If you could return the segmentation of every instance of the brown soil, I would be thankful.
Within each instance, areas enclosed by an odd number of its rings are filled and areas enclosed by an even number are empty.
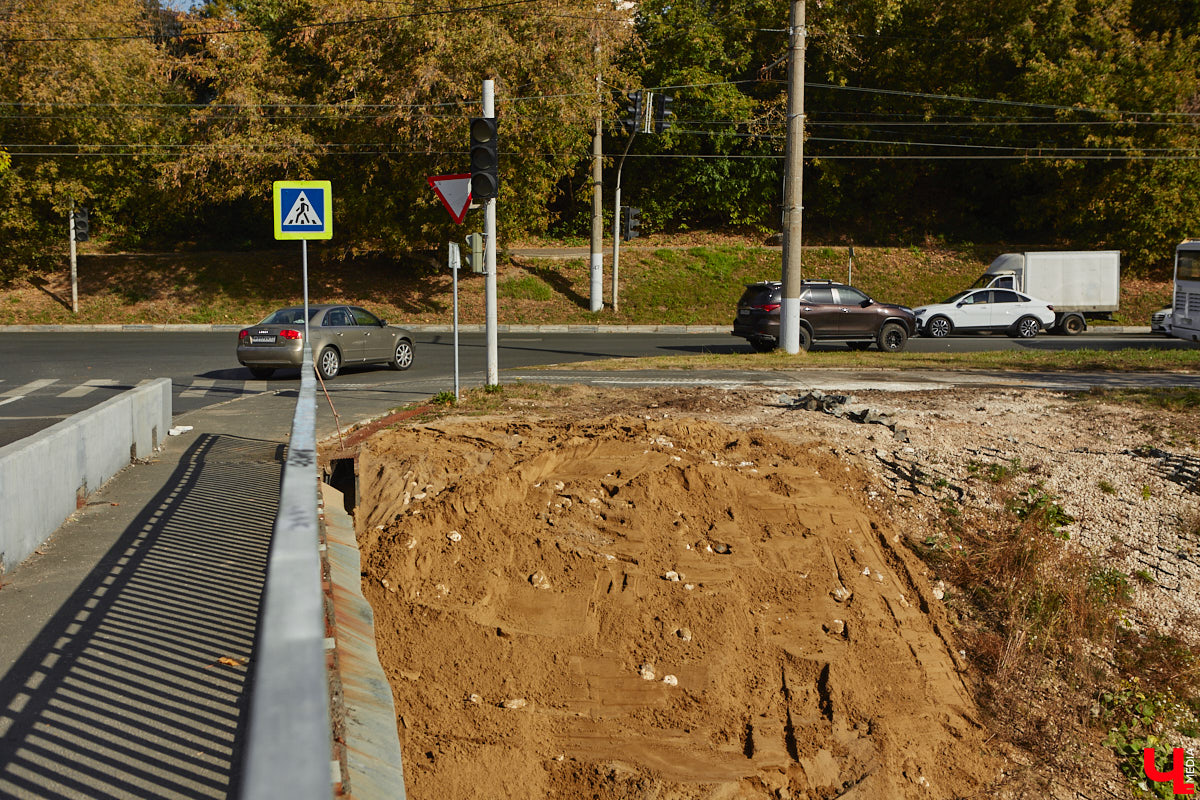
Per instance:
[[[399,713],[408,791],[412,797],[695,798],[808,797],[886,798],[979,796],[999,778],[1003,760],[992,750],[966,680],[967,664],[949,635],[950,624],[924,568],[863,490],[873,480],[812,436],[777,435],[745,419],[725,423],[702,412],[722,399],[677,396],[667,412],[653,396],[573,390],[572,398],[478,418],[456,417],[377,434],[360,451],[357,528],[364,559],[364,591],[375,609],[380,658],[391,680]]]

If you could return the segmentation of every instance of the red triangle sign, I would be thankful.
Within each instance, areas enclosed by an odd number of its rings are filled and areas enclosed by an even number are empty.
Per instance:
[[[470,187],[470,174],[457,174],[453,175],[432,176],[428,178],[428,182],[440,199],[456,223],[461,224],[470,205],[471,196]]]

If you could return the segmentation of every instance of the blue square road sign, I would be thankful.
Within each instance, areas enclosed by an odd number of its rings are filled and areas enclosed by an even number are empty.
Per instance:
[[[310,239],[332,239],[332,191],[330,181],[276,181],[273,185],[273,200],[275,240]]]

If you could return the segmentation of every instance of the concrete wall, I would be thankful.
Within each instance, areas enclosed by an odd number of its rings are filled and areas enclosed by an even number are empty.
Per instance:
[[[172,422],[171,380],[162,378],[128,391],[24,439],[0,448],[0,573],[13,570],[39,546],[95,491],[135,458],[147,458],[161,445]]]

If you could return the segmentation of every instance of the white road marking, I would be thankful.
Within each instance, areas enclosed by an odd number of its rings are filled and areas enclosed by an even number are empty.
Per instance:
[[[178,397],[182,398],[203,397],[216,383],[216,379],[197,379],[192,383],[190,388],[182,392]]]
[[[118,381],[111,379],[93,379],[86,382],[58,395],[59,398],[78,398],[86,395],[98,388],[116,385]]]
[[[19,395],[24,396],[31,394],[56,382],[57,379],[40,379],[10,390],[0,395],[0,397],[15,397]]]

